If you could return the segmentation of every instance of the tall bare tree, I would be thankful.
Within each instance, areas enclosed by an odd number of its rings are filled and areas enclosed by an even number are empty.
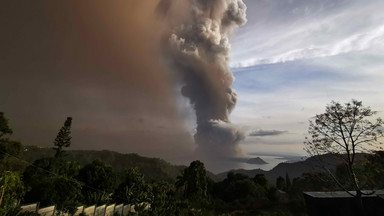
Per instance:
[[[339,157],[344,163],[348,171],[347,176],[352,183],[354,193],[349,192],[348,188],[345,188],[332,173],[328,170],[337,184],[353,197],[355,197],[360,207],[361,215],[364,215],[364,210],[362,202],[362,197],[365,193],[363,192],[356,174],[355,165],[357,153],[366,152],[379,149],[381,143],[379,139],[384,133],[380,130],[383,122],[380,118],[375,119],[371,118],[378,112],[372,111],[370,107],[364,107],[361,101],[353,100],[343,105],[337,102],[332,101],[326,108],[325,113],[316,115],[315,120],[310,122],[308,133],[310,134],[310,137],[306,137],[305,146],[305,150],[312,156],[317,156],[325,154],[330,154]]]

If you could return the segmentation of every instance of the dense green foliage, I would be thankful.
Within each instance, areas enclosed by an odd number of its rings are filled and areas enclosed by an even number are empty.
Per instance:
[[[11,211],[17,208],[20,203],[20,201],[24,195],[24,185],[21,179],[19,173],[10,171],[6,171],[1,173],[0,182],[0,215],[5,215],[11,213]]]
[[[13,133],[12,129],[8,126],[8,120],[5,118],[4,113],[0,112],[0,215],[11,215],[18,211],[18,207],[25,193],[25,187],[22,181],[20,174],[20,162],[12,157],[12,155],[19,155],[21,148],[21,143],[11,140],[9,136]]]
[[[57,205],[57,209],[64,211],[68,211],[72,212],[78,203],[78,202],[81,197],[81,184],[74,178],[78,173],[80,166],[75,163],[65,161],[59,158],[45,158],[37,160],[31,165],[27,167],[23,174],[23,179],[27,188],[29,189],[25,196],[25,202],[27,203],[40,202],[41,206]]]
[[[116,175],[113,171],[112,167],[106,164],[99,160],[96,160],[91,163],[87,165],[80,169],[79,174],[76,179],[83,183],[82,193],[83,197],[83,202],[89,205],[97,204],[98,205],[102,204],[107,203],[111,200],[115,187],[116,183]]]
[[[199,161],[193,161],[188,168],[184,169],[181,175],[177,177],[177,179],[176,186],[179,188],[183,188],[183,193],[184,197],[188,198],[197,197],[205,197],[207,196],[208,178],[206,174],[206,171],[203,163]]]
[[[153,199],[152,189],[150,185],[146,182],[143,174],[139,172],[137,168],[131,168],[126,170],[124,180],[117,188],[115,192],[115,199],[119,202],[123,202],[132,204],[136,205],[145,202],[151,203]]]

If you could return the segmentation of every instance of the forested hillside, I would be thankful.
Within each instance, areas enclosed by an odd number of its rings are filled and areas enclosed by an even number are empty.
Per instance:
[[[186,166],[178,165],[173,165],[161,159],[157,158],[150,158],[141,156],[137,154],[132,153],[128,154],[124,154],[106,150],[101,151],[87,150],[70,150],[64,153],[66,159],[71,161],[75,161],[79,163],[83,166],[90,163],[95,160],[100,160],[107,164],[111,165],[116,172],[121,172],[128,168],[137,167],[147,178],[152,179],[160,179],[170,181],[174,181],[174,180]],[[32,146],[27,146],[21,154],[22,158],[27,161],[32,162],[38,159],[48,157],[52,157],[55,153],[54,149],[48,148],[43,148]]]

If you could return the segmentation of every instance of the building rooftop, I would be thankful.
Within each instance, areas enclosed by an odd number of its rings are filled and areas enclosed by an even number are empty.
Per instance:
[[[329,192],[304,192],[305,195],[315,198],[340,198],[351,197],[349,196],[351,195],[344,191],[333,191]],[[375,193],[371,195],[363,195],[363,197],[373,197],[378,196],[384,199],[384,190],[375,190]],[[350,191],[351,194],[356,194],[356,192],[354,191]],[[366,193],[372,192],[370,191],[363,191]]]

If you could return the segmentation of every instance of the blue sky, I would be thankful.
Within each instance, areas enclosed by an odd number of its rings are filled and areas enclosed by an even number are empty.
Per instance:
[[[257,131],[256,136],[247,136],[240,146],[245,154],[254,153],[269,153],[306,154],[303,150],[303,142],[308,126],[308,121],[316,114],[324,112],[325,106],[333,100],[345,103],[353,99],[362,100],[364,104],[379,112],[378,116],[383,117],[384,105],[383,99],[384,93],[384,21],[384,1],[376,0],[369,1],[347,0],[246,0],[248,24],[236,31],[232,40],[231,67],[235,77],[234,88],[238,91],[239,98],[237,106],[231,115],[231,120],[249,133]]]

